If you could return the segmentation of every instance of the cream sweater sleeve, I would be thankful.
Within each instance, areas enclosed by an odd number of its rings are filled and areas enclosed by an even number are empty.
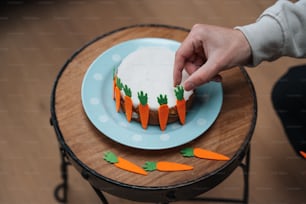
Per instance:
[[[299,58],[306,57],[306,0],[301,0],[295,3],[285,0],[278,0],[275,4],[264,11],[260,16],[255,23],[248,25],[235,27],[244,33],[251,47],[253,60],[249,66],[255,66],[264,61],[272,61],[277,59],[282,56],[287,56]]]

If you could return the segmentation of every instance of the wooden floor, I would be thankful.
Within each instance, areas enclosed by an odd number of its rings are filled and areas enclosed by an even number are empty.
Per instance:
[[[56,203],[53,194],[53,189],[60,181],[60,160],[57,142],[53,128],[49,125],[50,109],[50,94],[55,77],[65,62],[76,50],[95,37],[118,28],[131,25],[152,23],[157,24],[164,24],[190,28],[196,23],[205,23],[232,27],[254,22],[259,14],[267,7],[273,4],[274,0],[130,0],[94,0],[90,1],[80,0],[72,0],[62,1],[48,0],[26,1],[13,0],[0,7],[0,115],[0,204],[47,204]],[[270,97],[271,89],[276,80],[291,66],[306,63],[305,59],[297,59],[283,58],[271,63],[263,63],[256,68],[247,69],[256,89],[258,102],[258,121],[252,141],[251,156],[250,185],[250,204],[306,204],[306,162],[296,156],[288,142],[281,125],[272,107]],[[100,203],[97,197],[89,185],[73,168],[69,168],[69,203],[78,204],[91,203]],[[210,196],[239,197],[243,188],[241,170],[237,169],[225,182],[206,194]],[[107,194],[110,203],[120,203],[125,204],[136,203],[117,198]],[[189,201],[177,202],[181,204],[194,203]]]

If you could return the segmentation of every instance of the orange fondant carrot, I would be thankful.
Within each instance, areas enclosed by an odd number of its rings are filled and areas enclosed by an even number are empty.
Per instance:
[[[159,119],[160,127],[161,130],[165,130],[167,125],[169,110],[168,106],[167,104],[164,104],[160,105],[160,106],[158,110]]]
[[[126,117],[128,122],[130,122],[132,117],[132,106],[133,106],[131,97],[127,96],[126,95],[124,101],[125,105],[125,111]]]
[[[185,124],[186,112],[186,102],[184,98],[184,91],[183,86],[177,86],[174,91],[175,91],[175,94],[177,99],[176,104],[176,108],[178,113],[179,119],[181,124]]]
[[[158,115],[160,127],[161,130],[165,130],[167,125],[169,112],[169,108],[167,104],[167,96],[165,95],[160,95],[157,99],[159,104],[160,104],[159,108],[158,109]]]
[[[221,154],[207,150],[200,148],[186,148],[182,150],[181,149],[181,154],[186,157],[194,157],[194,156],[199,158],[206,159],[217,160],[221,160],[226,161],[230,159],[230,158],[222,154]]]
[[[120,109],[121,94],[120,93],[122,89],[122,85],[123,86],[121,82],[120,78],[116,77],[116,81],[115,94],[116,110],[118,113]]]
[[[114,77],[113,82],[113,99],[115,100],[116,84],[116,77]]]
[[[120,90],[116,85],[115,90],[115,97],[116,107],[116,111],[119,112],[120,108]]]
[[[139,111],[141,124],[144,129],[146,129],[148,125],[149,117],[149,108],[148,104],[144,105],[140,104],[139,107]]]
[[[124,99],[125,109],[126,119],[127,117],[128,122],[130,122],[132,117],[132,111],[133,105],[131,97],[132,93],[131,94],[131,90],[126,84],[123,88],[125,95]]]
[[[115,101],[115,95],[116,81],[117,75],[116,74],[116,70],[114,67],[113,72],[113,98]]]
[[[174,162],[164,161],[154,162],[148,161],[144,164],[143,168],[147,171],[156,171],[154,170],[163,171],[181,171],[192,170],[193,168],[192,166],[184,164]]]
[[[139,91],[141,92],[138,92],[138,98],[140,102],[139,107],[139,115],[142,127],[145,129],[146,129],[148,124],[149,118],[149,107],[147,103],[148,97],[146,92],[144,95],[143,91]]]
[[[306,152],[302,151],[299,151],[302,156],[306,159]]]
[[[185,124],[186,116],[186,102],[183,98],[183,100],[177,100],[176,105],[179,118],[181,124]]]
[[[115,165],[117,167],[124,170],[135,173],[143,175],[147,175],[147,172],[143,169],[135,164],[127,160],[120,157],[117,157],[114,153],[109,151],[104,153],[104,160],[105,160],[110,163]]]

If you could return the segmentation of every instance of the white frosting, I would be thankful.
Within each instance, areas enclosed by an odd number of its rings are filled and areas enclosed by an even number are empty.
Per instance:
[[[150,109],[158,110],[159,104],[157,98],[160,94],[165,95],[166,93],[168,100],[168,107],[174,107],[176,103],[176,97],[174,92],[173,81],[173,72],[175,52],[167,48],[163,47],[142,47],[131,53],[123,59],[117,70],[117,76],[120,78],[123,85],[127,85],[131,89],[133,105],[136,107],[139,103],[137,93],[141,91],[148,94],[148,102]],[[192,94],[192,91],[184,91],[184,97],[186,101]],[[186,72],[183,72],[183,78],[182,83],[187,76],[188,76]],[[123,89],[122,94],[124,95]]]

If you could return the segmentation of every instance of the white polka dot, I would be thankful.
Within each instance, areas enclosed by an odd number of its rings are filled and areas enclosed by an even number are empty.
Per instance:
[[[90,104],[95,105],[99,104],[100,102],[101,101],[97,98],[91,98],[90,100]]]
[[[207,120],[203,118],[199,118],[197,121],[197,125],[201,126],[206,125],[207,121]]]
[[[142,135],[136,134],[132,136],[132,140],[136,142],[139,142],[143,140],[143,139]]]
[[[121,56],[119,54],[116,54],[112,55],[112,60],[116,62],[122,61],[121,60]]]
[[[100,81],[103,79],[103,75],[99,73],[95,73],[93,77],[95,80]]]
[[[99,116],[99,121],[103,123],[106,123],[109,119],[110,118],[106,115],[103,115]]]
[[[164,141],[168,141],[170,139],[170,135],[168,134],[161,134],[160,136],[160,140]]]

